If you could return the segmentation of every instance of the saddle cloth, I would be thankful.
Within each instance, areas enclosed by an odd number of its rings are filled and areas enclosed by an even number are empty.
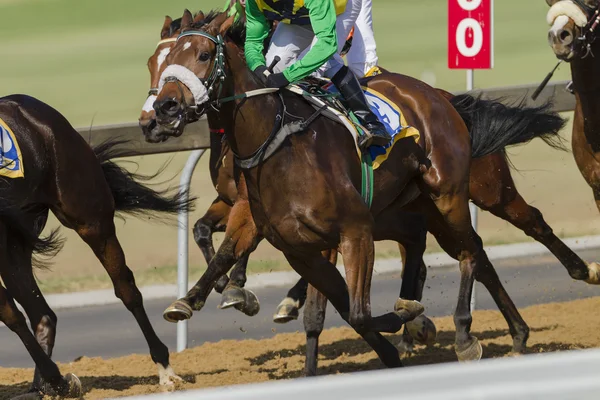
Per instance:
[[[382,94],[376,91],[363,86],[363,90],[371,109],[378,118],[383,124],[393,139],[387,146],[371,146],[367,149],[371,157],[373,169],[377,169],[382,163],[386,161],[394,146],[399,140],[408,137],[413,137],[415,142],[419,142],[420,134],[416,128],[409,126],[403,114],[397,105]],[[298,94],[300,94],[318,108],[327,105],[328,109],[322,113],[328,117],[338,121],[345,125],[353,136],[356,144],[359,135],[358,128],[347,116],[345,110],[331,102],[324,102],[322,94],[315,92],[315,88],[314,83],[302,82],[287,88],[293,90],[294,87],[299,87]],[[331,82],[327,81],[323,86],[319,85],[321,90],[328,94],[337,95],[337,90]],[[360,156],[362,154],[357,146],[357,150]]]
[[[15,135],[9,126],[0,118],[0,175],[9,178],[24,178],[24,169],[22,159],[21,151]]]

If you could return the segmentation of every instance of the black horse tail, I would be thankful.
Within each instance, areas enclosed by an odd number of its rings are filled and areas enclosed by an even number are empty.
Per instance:
[[[500,99],[492,100],[487,100],[467,94],[463,94],[453,97],[450,101],[465,122],[470,133],[472,144],[472,158],[478,158],[503,150],[507,146],[526,143],[535,138],[540,138],[554,149],[567,150],[562,139],[559,134],[560,130],[565,126],[566,122],[558,113],[551,111],[552,105],[550,101],[540,106],[534,107],[528,107],[524,106],[525,99],[515,105],[506,105],[500,102]]]
[[[188,196],[186,192],[173,192],[169,190],[157,191],[140,182],[147,182],[155,178],[162,172],[164,168],[159,169],[158,173],[151,175],[143,175],[130,172],[109,159],[124,156],[124,151],[114,148],[127,141],[112,139],[92,148],[100,162],[106,180],[111,190],[114,200],[117,213],[150,217],[157,219],[164,216],[173,215],[185,210],[191,211],[196,198]]]

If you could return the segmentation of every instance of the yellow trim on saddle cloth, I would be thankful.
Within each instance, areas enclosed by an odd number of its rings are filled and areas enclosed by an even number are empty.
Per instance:
[[[420,133],[416,128],[409,126],[402,112],[397,105],[382,94],[369,88],[363,86],[362,89],[384,101],[398,113],[400,117],[400,124],[403,128],[394,136],[393,141],[389,147],[385,148],[385,153],[377,156],[372,160],[373,170],[379,168],[384,161],[386,161],[394,146],[400,139],[411,137],[418,143],[420,138]]]
[[[24,171],[23,160],[20,148],[15,135],[8,125],[1,119],[0,120],[0,175],[9,178],[24,178]],[[5,153],[4,149],[9,145],[6,142],[7,139],[11,141],[13,146],[7,151],[13,150],[17,157],[18,169],[10,169],[9,166],[16,160],[5,157]]]

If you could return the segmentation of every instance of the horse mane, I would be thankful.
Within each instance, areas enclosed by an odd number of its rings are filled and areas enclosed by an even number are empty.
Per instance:
[[[169,27],[169,36],[173,36],[175,32],[181,29],[181,25],[182,19],[181,17],[173,20],[172,21]],[[202,11],[199,11],[193,14],[193,18],[197,18],[195,17]]]

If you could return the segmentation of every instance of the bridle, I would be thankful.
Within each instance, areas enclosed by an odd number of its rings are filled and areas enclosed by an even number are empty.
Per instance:
[[[206,38],[215,43],[216,47],[216,57],[215,55],[211,71],[207,78],[198,78],[202,84],[206,87],[207,95],[210,96],[214,90],[216,85],[218,85],[217,102],[222,90],[223,86],[222,84],[226,77],[225,66],[224,41],[221,35],[214,36],[206,32],[198,30],[191,30],[189,31],[183,32],[177,37],[176,41],[184,37],[191,36],[198,36]],[[195,110],[196,114],[202,115],[205,110],[205,105],[200,109],[198,104],[185,107]],[[180,85],[180,83],[177,77],[170,76],[165,79],[165,82],[174,82]],[[210,104],[213,105],[212,101]]]
[[[595,7],[591,7],[585,4],[584,0],[570,0],[575,4],[582,10],[587,17],[588,21],[587,26],[583,26],[581,36],[577,39],[581,41],[582,45],[585,50],[585,54],[581,58],[585,58],[591,54],[593,55],[591,48],[596,39],[596,29],[600,23],[600,3]]]

